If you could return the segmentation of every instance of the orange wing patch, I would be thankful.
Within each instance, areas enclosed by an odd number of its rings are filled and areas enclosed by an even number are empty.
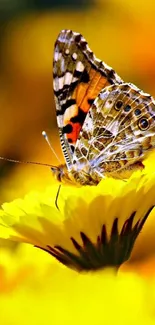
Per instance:
[[[105,87],[110,85],[110,84],[107,79],[108,78],[103,77],[100,72],[96,71],[95,69],[91,69],[90,72],[89,79],[88,83],[86,83],[82,82],[78,84],[73,93],[72,98],[73,99],[75,99],[75,104],[69,107],[66,111],[64,115],[64,125],[68,142],[72,144],[75,144],[79,135],[81,129],[85,118],[87,113],[89,110],[94,100],[98,95],[101,90]]]
[[[80,83],[77,87],[77,89],[75,89],[77,105],[85,112],[87,113],[92,103],[91,100],[93,100],[97,97],[99,93],[102,89],[110,84],[105,77],[101,76],[101,73],[93,69],[91,69],[90,74],[90,82],[87,84]]]

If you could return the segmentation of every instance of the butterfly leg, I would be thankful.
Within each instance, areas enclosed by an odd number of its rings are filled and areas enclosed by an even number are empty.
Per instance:
[[[55,205],[58,211],[60,211],[58,204],[58,200],[60,192],[61,187],[61,183],[58,188],[58,189],[55,200]]]

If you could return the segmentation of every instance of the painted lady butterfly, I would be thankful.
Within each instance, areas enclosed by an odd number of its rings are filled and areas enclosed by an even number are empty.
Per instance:
[[[126,83],[118,76],[114,70],[98,59],[94,55],[83,36],[70,30],[62,30],[59,35],[55,44],[53,73],[57,120],[62,148],[66,164],[55,167],[52,167],[52,171],[59,181],[71,182],[83,185],[97,185],[105,175],[122,178],[122,172],[127,171],[132,171],[138,168],[144,168],[142,162],[149,150],[155,147],[155,100],[148,94],[144,93],[134,85],[130,83]]]

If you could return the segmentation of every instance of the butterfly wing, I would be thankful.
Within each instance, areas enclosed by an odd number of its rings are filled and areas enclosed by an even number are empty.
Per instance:
[[[102,90],[92,105],[84,122],[82,130],[77,141],[73,157],[73,163],[77,165],[77,169],[84,164],[89,163],[91,168],[101,175],[108,173],[114,173],[127,168],[132,168],[132,166],[138,162],[142,162],[147,152],[151,149],[155,147],[155,100],[149,95],[144,93],[132,84],[122,83],[123,84],[110,86]]]
[[[72,164],[72,158],[76,142],[88,111],[95,98],[103,88],[109,85],[122,82],[121,78],[114,72],[114,70],[101,61],[97,59],[91,50],[90,50],[86,41],[81,35],[70,30],[62,30],[59,35],[55,44],[53,68],[54,92],[55,96],[57,120],[59,129],[62,148],[68,169],[69,169]]]

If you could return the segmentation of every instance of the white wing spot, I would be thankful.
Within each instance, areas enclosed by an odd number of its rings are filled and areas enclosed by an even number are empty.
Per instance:
[[[77,53],[73,53],[73,54],[72,56],[75,61],[77,58]]]
[[[69,52],[69,49],[66,49],[65,51],[65,55],[66,53],[68,56]]]
[[[54,55],[54,59],[57,63],[59,56],[59,52],[55,51]]]
[[[59,77],[61,78],[58,78],[59,85],[59,89],[62,89],[64,85],[64,77]]]
[[[80,61],[78,61],[76,65],[76,70],[80,72],[84,71],[84,66],[82,62]]]
[[[70,85],[72,81],[73,77],[72,73],[68,72],[65,74],[65,85]]]
[[[64,57],[63,59],[63,56],[60,62],[61,71],[64,72],[65,72],[66,69]]]

